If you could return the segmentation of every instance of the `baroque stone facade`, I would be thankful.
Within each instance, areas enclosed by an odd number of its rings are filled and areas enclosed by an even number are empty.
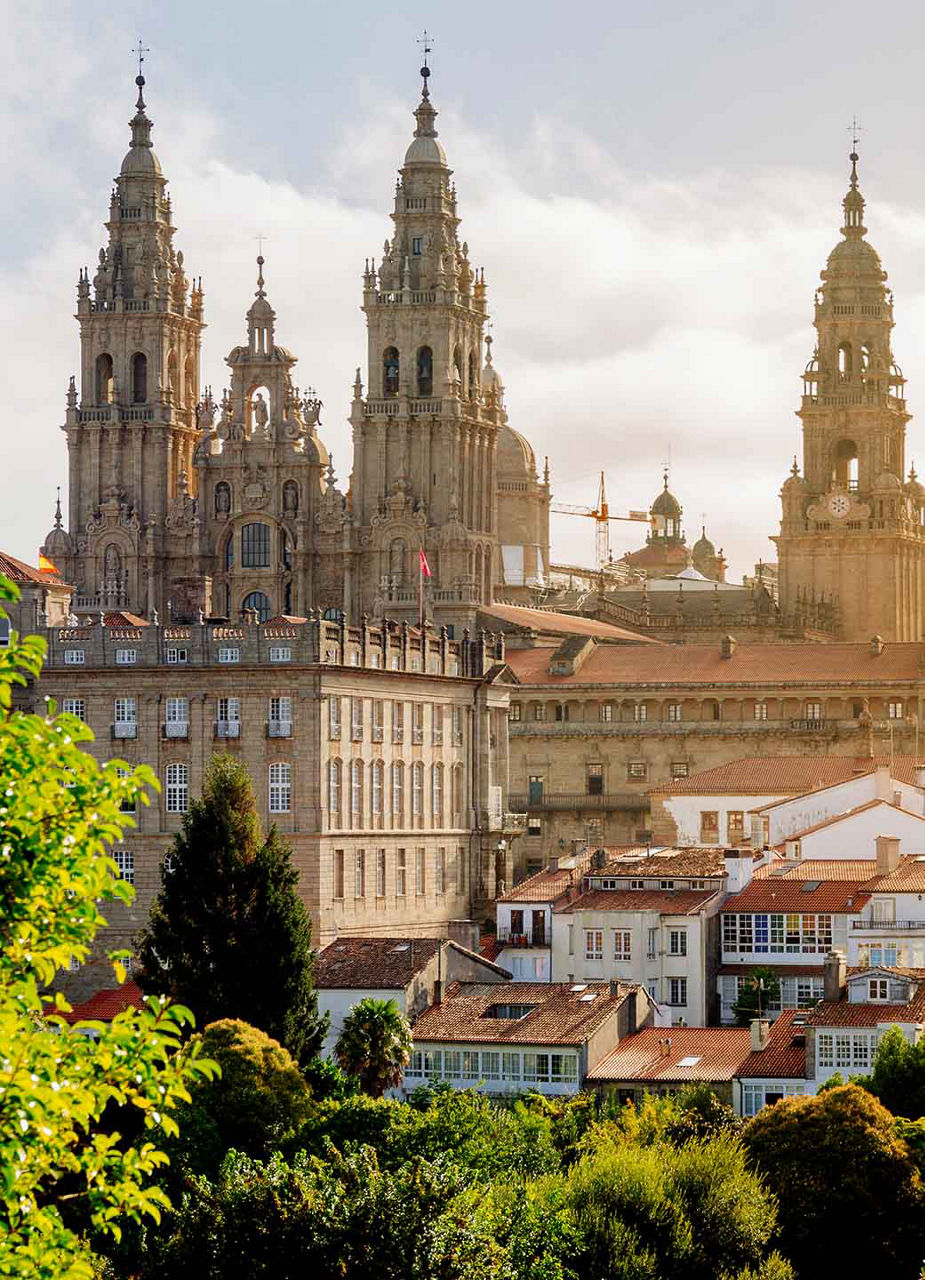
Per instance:
[[[340,492],[319,432],[321,401],[292,380],[297,357],[276,341],[276,316],[265,291],[264,260],[259,256],[256,297],[247,313],[247,341],[227,355],[231,381],[218,403],[199,385],[204,290],[185,273],[182,251],[175,250],[171,203],[156,155],[140,77],[130,146],[115,182],[97,272],[80,272],[77,315],[81,333],[81,370],[68,389],[65,430],[69,452],[69,527],[57,523],[42,549],[76,588],[76,608],[129,610],[148,619],[193,622],[201,615],[237,622],[254,611],[259,621],[321,609],[358,621],[365,613],[417,620],[419,613],[462,630],[500,588],[513,598],[545,583],[548,566],[549,474],[539,479],[532,448],[508,425],[501,378],[491,364],[485,272],[472,266],[467,242],[460,242],[456,189],[440,142],[425,69],[414,135],[398,174],[390,234],[378,266],[368,259],[362,283],[368,342],[368,393],[357,370],[351,411],[354,453],[348,494]],[[424,552],[431,574],[422,585],[419,553]]]

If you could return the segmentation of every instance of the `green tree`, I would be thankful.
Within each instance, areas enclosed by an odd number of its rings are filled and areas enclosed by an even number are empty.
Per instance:
[[[12,712],[11,689],[39,676],[45,644],[33,636],[20,642],[14,631],[8,650],[0,653],[0,1035],[0,1275],[32,1280],[87,1280],[93,1273],[92,1260],[68,1223],[75,1214],[97,1232],[119,1238],[122,1223],[159,1218],[169,1199],[150,1178],[166,1161],[160,1139],[176,1132],[173,1109],[188,1097],[188,1083],[213,1069],[195,1039],[181,1048],[182,1029],[191,1022],[189,1011],[152,998],[143,1010],[121,1013],[110,1025],[85,1023],[70,1027],[62,1016],[70,1007],[57,996],[54,1013],[44,1017],[47,987],[72,957],[84,961],[105,921],[99,904],[134,896],[106,851],[132,822],[120,809],[125,800],[147,802],[146,786],[156,784],[150,771],[140,768],[120,778],[120,761],[101,766],[81,747],[93,740],[88,727],[74,717]],[[122,1117],[141,1117],[142,1141],[132,1141],[101,1119],[116,1108]],[[16,599],[14,588],[0,577],[0,599]],[[125,970],[114,960],[119,982]]]
[[[878,1044],[870,1077],[862,1081],[893,1115],[915,1120],[925,1116],[925,1043],[911,1044],[898,1027],[892,1027],[883,1035]]]
[[[181,1129],[170,1153],[178,1152],[176,1176],[192,1172],[215,1176],[227,1150],[233,1149],[259,1159],[268,1159],[306,1120],[313,1109],[311,1090],[288,1051],[261,1031],[241,1021],[228,1019],[208,1025],[202,1035],[203,1052],[218,1063],[222,1073],[216,1078],[198,1081],[190,1090],[190,1102],[182,1106],[176,1116]]]
[[[897,1134],[894,1119],[884,1107],[864,1089],[850,1083],[811,1097],[786,1099],[761,1111],[745,1128],[743,1137],[752,1163],[779,1201],[779,1244],[800,1275],[859,1275],[886,1267],[897,1280],[917,1278],[925,1244],[922,1183],[907,1145]],[[835,1224],[850,1224],[851,1230],[832,1231]]]
[[[393,999],[365,998],[353,1007],[347,1015],[335,1048],[335,1057],[342,1071],[359,1077],[362,1092],[381,1099],[387,1088],[400,1084],[404,1069],[410,1059],[412,1042],[409,1024]]]
[[[227,756],[217,756],[208,767],[201,799],[192,802],[165,862],[164,882],[140,942],[139,984],[149,993],[165,992],[191,1008],[201,1024],[232,1017],[253,1025],[280,1042],[302,1066],[314,1056],[324,1035],[326,1020],[319,1016],[314,985],[310,919],[297,892],[298,874],[292,864],[291,851],[274,828],[263,838],[251,780],[243,764]]]
[[[733,1007],[737,1026],[748,1026],[753,1019],[765,1014],[771,1004],[779,1005],[781,994],[780,981],[774,970],[767,966],[756,966],[741,985],[738,998]]]

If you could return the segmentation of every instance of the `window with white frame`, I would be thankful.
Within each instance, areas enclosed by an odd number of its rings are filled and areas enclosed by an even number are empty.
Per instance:
[[[115,650],[115,661],[117,665],[135,665],[137,658],[137,652],[135,649],[123,648]]]
[[[403,820],[404,798],[404,764],[400,761],[392,762],[391,769],[392,813],[394,822],[399,823]]]
[[[167,737],[187,737],[189,729],[189,703],[187,697],[167,697],[165,704],[165,732]]]
[[[635,760],[627,763],[627,777],[631,780],[645,780],[647,776],[647,765],[645,761]]]
[[[412,742],[419,745],[423,743],[424,727],[424,703],[412,703]]]
[[[723,913],[723,951],[744,954],[827,954],[832,948],[832,914],[814,913]]]
[[[240,660],[240,647],[221,646],[218,650],[217,657],[219,663],[226,664],[237,664]]]
[[[170,665],[180,665],[188,663],[188,649],[184,647],[168,647],[166,650],[166,662]]]
[[[613,959],[616,961],[631,961],[631,930],[613,930]]]
[[[667,706],[667,720],[670,722],[680,722],[683,717],[683,705],[680,703],[669,703]]]
[[[889,980],[882,977],[868,980],[868,999],[873,1002],[880,1001],[887,1001],[889,997]]]
[[[135,738],[137,731],[137,701],[135,696],[123,697],[114,699],[114,735],[118,738]]]
[[[64,661],[65,665],[85,665],[85,651],[82,649],[68,649],[64,651]]]
[[[276,762],[269,766],[269,812],[274,813],[285,813],[291,810],[291,764],[287,763]]]
[[[72,715],[82,721],[86,722],[86,702],[84,698],[66,697],[62,699],[61,708],[62,713]]]
[[[818,722],[822,721],[822,702],[811,700],[806,702],[805,707],[805,717],[807,721]]]
[[[687,929],[669,929],[669,954],[673,956],[687,956]]]
[[[681,761],[672,761],[670,766],[671,776],[673,781],[680,780],[688,777],[690,773],[690,766],[688,761],[685,760]]]
[[[271,646],[269,650],[269,660],[273,663],[291,662],[292,658],[292,649],[288,646]]]
[[[341,736],[341,700],[340,696],[334,695],[329,695],[328,700],[328,716],[329,740],[339,740]]]
[[[355,850],[354,862],[355,878],[354,895],[356,899],[365,898],[366,886],[366,878],[365,849],[360,848]]]
[[[137,800],[134,795],[123,799],[120,803],[120,812],[129,813],[135,813],[137,808]],[[129,770],[121,767],[117,766],[117,774],[120,779],[125,778],[129,776]]]
[[[228,738],[240,736],[240,699],[236,697],[220,697],[217,701],[217,722],[216,727],[218,736]]]
[[[187,764],[175,763],[167,766],[165,791],[166,799],[166,811],[170,813],[184,813],[188,811],[189,795],[189,772]]]
[[[426,849],[419,847],[415,851],[415,887],[417,895],[422,895],[426,893]]]
[[[113,849],[111,855],[116,864],[119,878],[131,885],[135,884],[135,865],[134,852],[126,849]]]
[[[687,986],[687,978],[679,977],[670,977],[668,980],[668,991],[669,993],[668,1004],[674,1006],[686,1007],[688,1001]]]
[[[391,714],[392,732],[392,739],[393,743],[400,744],[403,740],[404,704],[400,701],[393,701]]]
[[[585,960],[601,960],[603,957],[603,931],[596,929],[585,929]]]
[[[363,766],[361,760],[352,760],[351,765],[351,811],[354,823],[359,823],[363,807]]]
[[[610,702],[606,702],[599,705],[599,721],[603,723],[609,723],[613,721],[614,717],[614,705]]]
[[[841,1031],[834,1032],[824,1031],[816,1031],[816,1053],[817,1067],[856,1071],[869,1069],[872,1065],[877,1043],[877,1036],[875,1032]]]
[[[432,729],[432,745],[442,745],[443,741],[443,729],[444,709],[442,705],[435,703],[431,707]]]
[[[328,805],[330,822],[339,822],[340,817],[342,790],[342,762],[337,759],[328,761]]]
[[[638,723],[647,721],[647,714],[648,708],[646,703],[636,703],[633,708],[634,712],[634,721]]]
[[[372,811],[374,817],[381,817],[383,812],[383,797],[384,765],[382,761],[374,761],[371,766],[371,789]]]
[[[412,766],[412,815],[419,818],[423,812],[424,770],[424,764],[416,761]]]
[[[396,850],[396,896],[403,897],[407,895],[407,852],[403,847]]]
[[[271,731],[276,730],[280,736],[287,736],[291,733],[292,719],[292,696],[274,696],[269,699],[269,719]]]
[[[522,704],[518,702],[512,702],[509,706],[509,711],[508,716],[509,722],[518,723],[522,721]]]
[[[897,699],[895,700],[890,700],[887,705],[888,718],[894,720],[901,720],[904,716],[904,705],[902,700]]]
[[[775,1081],[766,1083],[742,1083],[742,1117],[753,1117],[766,1105],[775,1103],[784,1097],[801,1096],[805,1094],[805,1085]]]
[[[382,700],[374,699],[371,704],[372,714],[372,723],[371,727],[372,741],[380,743],[383,739],[383,722],[384,706]]]
[[[351,740],[358,741],[363,739],[363,699],[355,696],[350,698],[351,716]]]
[[[376,854],[376,896],[380,898],[385,896],[386,892],[387,872],[387,852],[385,848],[378,848]]]
[[[756,700],[754,708],[754,717],[755,721],[766,721],[768,718],[768,709],[767,702],[763,700]]]

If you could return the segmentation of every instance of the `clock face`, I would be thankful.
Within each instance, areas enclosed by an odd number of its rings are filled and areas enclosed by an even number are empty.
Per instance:
[[[834,517],[842,517],[846,515],[850,509],[850,498],[845,494],[833,494],[828,501],[829,510]]]

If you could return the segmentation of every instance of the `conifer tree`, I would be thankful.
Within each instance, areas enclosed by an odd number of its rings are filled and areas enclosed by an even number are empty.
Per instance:
[[[140,942],[138,982],[146,992],[170,994],[194,1011],[200,1027],[225,1017],[239,1019],[261,1029],[286,1047],[303,1066],[317,1051],[325,1030],[325,1020],[319,1017],[314,986],[310,919],[297,893],[298,874],[292,864],[291,850],[273,826],[265,838],[261,831],[252,784],[244,766],[229,756],[214,757],[206,775],[201,799],[192,802],[165,860],[162,890],[152,908],[149,925]]]

